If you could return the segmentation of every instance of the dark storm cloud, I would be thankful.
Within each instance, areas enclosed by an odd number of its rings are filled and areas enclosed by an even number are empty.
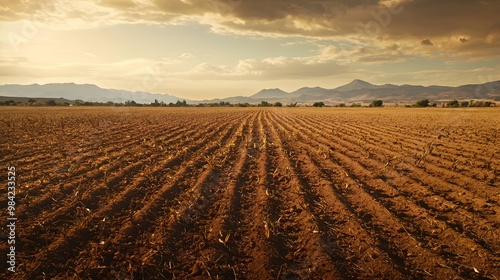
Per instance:
[[[353,36],[361,40],[371,39],[396,43],[400,41],[417,42],[425,46],[433,45],[442,50],[452,50],[472,56],[498,56],[494,49],[500,47],[500,18],[497,13],[500,9],[500,1],[492,0],[439,0],[410,0],[392,1],[373,0],[343,1],[320,1],[288,0],[266,1],[261,0],[251,1],[246,0],[238,2],[231,11],[226,11],[225,20],[218,23],[224,27],[235,32],[257,32],[263,34],[271,34],[331,38]],[[429,40],[422,43],[422,37]]]
[[[475,37],[484,38],[494,32],[498,32],[496,26],[500,25],[498,14],[500,10],[500,1],[496,0],[388,0],[334,0],[330,1],[308,0],[153,0],[94,0],[95,5],[113,9],[117,12],[126,12],[129,21],[147,21],[149,13],[154,14],[151,21],[162,21],[159,15],[164,14],[169,21],[173,16],[203,16],[209,14],[219,15],[219,23],[235,30],[277,33],[298,33],[305,36],[330,36],[356,34],[356,27],[364,27],[372,22],[375,35],[395,37],[436,37],[461,34],[471,40]],[[4,20],[23,19],[40,10],[62,5],[71,7],[80,8],[79,1],[73,1],[69,4],[56,0],[30,1],[18,1],[0,0],[0,9]],[[135,8],[135,13],[130,13],[130,8]]]
[[[401,41],[414,42],[416,48],[423,38],[427,38],[438,48],[465,50],[470,54],[475,48],[478,52],[500,47],[500,18],[497,13],[500,9],[500,1],[496,0],[336,0],[329,1],[309,0],[140,0],[98,0],[85,2],[104,9],[98,12],[82,9],[81,1],[73,1],[69,4],[58,0],[30,1],[18,1],[0,0],[1,20],[8,21],[28,18],[42,10],[46,10],[46,21],[55,22],[51,12],[59,13],[63,11],[67,13],[66,18],[73,19],[75,15],[81,15],[82,20],[92,22],[92,17],[112,14],[109,21],[111,25],[118,21],[130,23],[137,22],[146,22],[162,24],[177,23],[187,18],[191,21],[199,21],[213,26],[215,32],[256,33],[267,36],[302,36],[320,38],[344,38],[348,36],[360,40],[366,39],[396,43]],[[59,14],[58,19],[65,20]]]

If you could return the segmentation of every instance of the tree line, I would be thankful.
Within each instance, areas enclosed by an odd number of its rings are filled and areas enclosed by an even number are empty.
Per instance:
[[[56,99],[52,99],[44,101],[32,99],[31,98],[26,101],[21,101],[9,100],[0,102],[0,106],[103,106],[146,107],[256,107],[298,107],[297,102],[284,105],[280,102],[276,102],[272,103],[267,101],[262,101],[258,104],[240,103],[231,104],[230,102],[224,101],[208,103],[188,104],[185,100],[167,103],[156,99],[149,104],[139,103],[133,100],[128,100],[122,103],[110,101],[106,102],[93,102],[80,100],[76,100],[72,103],[65,101],[63,102]],[[496,106],[496,102],[476,100],[464,101],[453,100],[438,104],[442,107],[454,108],[465,107],[487,107]],[[435,102],[431,103],[429,99],[422,99],[411,105],[405,105],[405,107],[436,107],[439,105]],[[383,100],[374,100],[366,107],[383,107],[384,103]],[[323,107],[328,106],[323,102],[315,102],[311,105],[314,107]],[[351,107],[362,107],[361,103],[353,103],[348,106]],[[346,103],[340,103],[332,106],[336,107],[347,107]]]

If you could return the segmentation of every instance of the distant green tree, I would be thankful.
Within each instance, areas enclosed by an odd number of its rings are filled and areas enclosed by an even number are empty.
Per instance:
[[[374,100],[376,101],[372,101],[370,105],[370,107],[382,107],[383,105],[383,101],[381,100]]]
[[[321,107],[325,106],[324,102],[316,102],[311,106],[316,107]]]
[[[452,101],[447,102],[446,106],[447,105],[449,107],[457,108],[459,106],[459,102],[457,100],[454,100]]]
[[[16,102],[13,100],[7,100],[9,101],[0,102],[0,105],[5,106],[9,106],[16,105]]]
[[[428,107],[430,102],[429,101],[427,98],[426,100],[422,100],[418,101],[415,103],[415,107]]]
[[[494,107],[496,104],[490,101],[476,101],[470,100],[468,104],[469,107],[489,107],[493,104]]]
[[[473,107],[473,103],[469,103],[468,101],[464,101],[460,103],[461,105],[461,107]]]
[[[270,107],[271,105],[269,102],[265,101],[261,101],[261,103],[257,106],[264,107]]]
[[[128,100],[125,102],[125,106],[131,106],[133,107],[138,106],[137,102],[136,102],[133,100]],[[91,105],[90,103],[89,105]]]
[[[275,107],[282,107],[283,106],[282,103],[278,102],[276,102],[272,105]]]
[[[180,107],[187,107],[187,103],[186,100],[180,101],[179,99],[175,104],[171,103],[170,102],[169,106]],[[171,104],[173,105],[170,105]]]
[[[46,100],[46,105],[51,106],[56,106],[57,104],[55,100],[48,100],[47,102]]]

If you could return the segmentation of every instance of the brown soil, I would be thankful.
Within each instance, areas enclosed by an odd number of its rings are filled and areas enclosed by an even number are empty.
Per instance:
[[[108,279],[479,279],[500,279],[500,121],[498,108],[482,109],[256,108],[7,108],[0,111],[0,166],[15,165],[17,182],[16,207],[17,212],[16,239],[17,273],[8,273],[6,261],[0,261],[0,279],[64,279],[75,278]],[[0,198],[2,210],[8,207],[5,187]],[[4,257],[8,251],[7,242],[1,241],[0,252]],[[6,185],[7,171],[5,167],[2,183]]]

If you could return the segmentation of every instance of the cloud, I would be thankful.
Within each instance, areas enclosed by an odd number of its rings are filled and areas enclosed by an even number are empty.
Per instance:
[[[26,1],[0,0],[1,20],[12,21],[22,19],[34,20],[66,29],[77,28],[87,28],[120,23],[181,24],[196,22],[211,25],[214,32],[271,36],[296,36],[320,39],[340,39],[349,38],[354,42],[378,44],[396,44],[403,43],[413,45],[416,51],[426,54],[426,50],[421,49],[421,37],[426,38],[434,44],[435,51],[450,52],[471,57],[484,57],[485,51],[490,56],[499,57],[500,53],[494,53],[490,49],[500,48],[500,19],[497,14],[500,9],[500,1],[494,0],[439,0],[337,0],[331,1],[309,0],[121,0],[99,0],[89,1],[77,0],[69,2],[60,0]]]
[[[240,60],[235,66],[221,65],[215,65],[207,63],[200,64],[188,73],[181,75],[188,80],[193,78],[207,80],[231,80],[235,79],[244,80],[265,80],[288,79],[305,79],[332,76],[349,71],[349,67],[338,63],[333,60],[325,60],[323,55],[308,57],[272,57],[260,60],[252,59],[248,59]]]
[[[195,56],[193,54],[189,53],[183,53],[178,57],[183,58],[194,58]]]
[[[484,52],[491,56],[499,57],[500,53],[495,54],[489,50],[493,47],[500,48],[500,20],[496,14],[500,8],[500,1],[488,0],[481,1],[465,0],[460,1],[450,0],[421,0],[415,1],[409,0],[387,1],[379,0],[331,1],[281,0],[270,1],[258,0],[249,1],[227,0],[215,0],[211,3],[218,3],[225,9],[215,9],[211,7],[202,12],[197,7],[197,12],[190,15],[203,13],[200,17],[203,23],[210,24],[215,32],[225,33],[256,34],[267,36],[298,36],[321,39],[340,39],[349,38],[354,42],[379,45],[388,43],[413,45],[416,52],[426,55],[428,50],[419,48],[422,37],[427,38],[435,47],[435,51],[444,53],[451,52],[459,56],[463,53],[466,57],[484,57]],[[459,38],[467,38],[467,43],[476,42],[467,47],[467,51],[462,51],[464,41]],[[202,7],[199,0],[191,0],[190,4]]]
[[[54,7],[52,1],[20,1],[0,0],[0,11],[3,11],[0,15],[0,21],[14,21],[18,20],[31,18],[37,13],[43,10],[52,10]]]
[[[130,9],[136,7],[136,3],[134,1],[130,0],[100,0],[96,3],[98,3],[103,6],[118,9]]]

